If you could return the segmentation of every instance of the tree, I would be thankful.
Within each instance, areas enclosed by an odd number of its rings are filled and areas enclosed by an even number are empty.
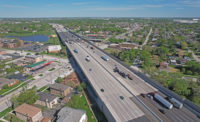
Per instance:
[[[80,84],[83,89],[87,88],[86,87],[86,84],[87,83],[83,82]]]
[[[23,89],[23,90],[19,95],[15,96],[14,95],[11,99],[13,105],[13,109],[14,108],[24,103],[30,104],[34,104],[35,103],[38,98],[39,100],[39,97],[36,93],[37,88],[35,87],[32,88],[27,90],[25,89]]]
[[[8,84],[6,84],[1,88],[6,89],[10,88],[9,87]]]
[[[187,44],[185,41],[181,41],[181,49],[185,49],[183,50],[187,49],[188,45]]]
[[[58,83],[62,82],[62,78],[60,77],[59,76],[56,80],[57,84]]]

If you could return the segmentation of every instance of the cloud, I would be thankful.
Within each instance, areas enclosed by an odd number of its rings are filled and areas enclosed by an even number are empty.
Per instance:
[[[93,8],[95,7],[87,8],[87,10],[102,11],[126,11],[139,9],[150,8],[161,8],[166,6],[168,5],[158,5],[148,4],[150,5],[146,4],[148,5],[139,5],[124,7],[97,7]]]
[[[1,7],[10,8],[24,8],[22,9],[27,8],[28,8],[30,7],[19,5],[13,5],[3,4],[5,5],[1,5]]]
[[[200,7],[200,0],[183,0],[182,2],[185,6],[194,7]]]

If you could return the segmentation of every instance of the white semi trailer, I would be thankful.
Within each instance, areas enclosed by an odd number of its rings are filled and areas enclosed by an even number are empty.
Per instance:
[[[176,99],[174,98],[170,98],[169,100],[176,108],[181,109],[183,107],[183,103],[182,103]]]
[[[169,109],[172,109],[173,107],[173,105],[161,96],[159,94],[155,93],[154,96],[154,98],[164,105],[166,107]]]

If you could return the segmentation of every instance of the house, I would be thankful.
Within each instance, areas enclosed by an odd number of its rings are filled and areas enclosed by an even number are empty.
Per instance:
[[[6,54],[6,51],[1,49],[0,50],[0,55]],[[0,45],[0,47],[1,47],[1,46]]]
[[[29,121],[34,122],[40,122],[43,118],[41,109],[38,108],[31,105],[29,105],[25,103],[21,105],[14,109],[16,116],[20,119],[25,121],[26,122],[31,122]]]
[[[75,109],[68,107],[64,107],[58,112],[57,117],[57,122],[87,122],[87,118],[86,113],[84,110]]]
[[[57,96],[52,94],[41,92],[37,95],[39,95],[39,100],[38,100],[34,103],[37,104],[48,107],[49,108],[54,108],[52,107],[58,103],[58,101],[57,103],[58,97]]]
[[[40,122],[51,122],[51,119],[47,117],[46,117]]]
[[[61,48],[62,49],[60,45],[52,45],[47,47],[49,48],[47,49],[49,53],[56,53],[60,52]]]
[[[123,42],[125,43],[120,43],[119,46],[120,49],[137,49],[137,45],[133,43]]]
[[[3,86],[8,85],[8,87],[10,87],[18,83],[19,83],[19,81],[14,79],[12,79],[0,78],[0,88],[1,90]]]
[[[159,69],[162,71],[168,71],[169,70],[168,63],[166,61],[162,61],[161,63],[160,61]]]
[[[3,45],[3,47],[8,48],[14,48],[18,45],[15,43],[9,42],[5,42]]]
[[[70,87],[66,85],[57,83],[50,85],[50,93],[52,94],[66,96],[70,93]]]
[[[35,63],[43,61],[43,59],[41,55],[27,55],[26,57],[25,55],[25,59],[27,62],[34,63]]]

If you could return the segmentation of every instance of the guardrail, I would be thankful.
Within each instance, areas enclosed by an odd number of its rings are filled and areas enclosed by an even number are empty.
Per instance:
[[[148,77],[142,73],[135,70],[124,64],[123,62],[112,55],[106,52],[93,44],[87,40],[81,37],[75,33],[70,31],[69,32],[75,35],[85,41],[89,44],[93,46],[97,49],[101,51],[119,63],[123,66],[125,67],[138,76],[146,82],[147,82],[153,86],[161,91],[161,92],[170,97],[176,98],[178,100],[184,103],[184,106],[189,110],[195,114],[199,117],[200,117],[200,107],[194,104],[194,103],[187,99],[185,99],[181,97],[175,93],[164,87],[149,77]]]

